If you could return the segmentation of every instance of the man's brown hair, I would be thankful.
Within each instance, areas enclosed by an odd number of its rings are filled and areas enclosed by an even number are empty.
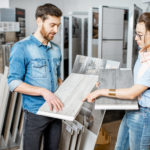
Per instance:
[[[48,3],[43,5],[42,5],[37,8],[36,11],[35,15],[36,19],[39,17],[43,20],[43,21],[47,19],[47,15],[53,16],[60,17],[62,16],[62,12],[59,8],[52,4]]]

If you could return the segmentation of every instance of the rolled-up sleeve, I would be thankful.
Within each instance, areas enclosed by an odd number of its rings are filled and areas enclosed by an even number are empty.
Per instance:
[[[12,91],[16,90],[14,89],[16,88],[23,82],[25,73],[25,56],[23,46],[22,47],[20,43],[18,43],[14,45],[11,50],[9,61],[9,70],[8,81],[9,89]]]

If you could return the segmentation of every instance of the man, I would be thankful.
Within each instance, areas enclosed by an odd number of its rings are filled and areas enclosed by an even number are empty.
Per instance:
[[[49,104],[50,110],[56,109],[56,111],[62,110],[63,106],[62,102],[53,94],[61,83],[62,81],[60,77],[60,71],[61,53],[59,47],[51,41],[58,30],[60,23],[60,18],[62,14],[61,10],[55,6],[51,4],[44,4],[46,5],[39,6],[36,11],[36,15],[37,28],[36,32],[23,40],[16,43],[12,48],[10,56],[9,74],[8,79],[9,86],[11,91],[15,91],[21,93],[23,97],[23,108],[25,112],[24,122],[23,141],[23,150],[39,150],[40,146],[41,136],[44,135],[44,150],[57,150],[58,148],[61,130],[61,121],[57,119],[36,115],[36,113],[40,107],[45,101]]]

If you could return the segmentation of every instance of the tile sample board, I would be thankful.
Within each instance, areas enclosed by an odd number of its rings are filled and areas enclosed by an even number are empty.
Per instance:
[[[97,139],[104,117],[106,111],[104,110],[96,110],[94,109],[94,105],[93,103],[93,107],[90,119],[90,127],[89,125],[88,130],[86,127],[83,133],[80,146],[80,150],[94,150],[94,149]]]
[[[37,114],[55,118],[57,118],[72,121],[75,119],[79,112],[83,103],[82,100],[94,87],[96,83],[98,80],[98,76],[94,75],[87,75],[71,73],[69,76],[58,89],[55,93],[56,96],[63,102],[64,106],[63,110],[58,112],[54,111],[56,110],[50,111],[48,104],[46,102],[42,105],[37,113]]]
[[[110,60],[106,60],[97,58],[84,56],[80,55],[77,55],[75,61],[72,72],[74,73],[89,74],[99,74],[99,70],[102,69],[118,69],[120,65],[120,62]]]
[[[60,141],[59,150],[69,150],[70,149],[71,141],[73,133],[73,131],[70,125],[66,125],[63,121],[62,123],[62,127],[61,138],[60,137],[61,140]]]
[[[108,69],[110,70],[101,70],[100,73],[100,88],[107,88],[111,89],[126,88],[130,87],[134,84],[133,83],[132,71],[128,69],[120,69],[114,70]],[[136,100],[134,100],[118,99],[105,97],[99,97],[95,102],[95,109],[106,110],[137,110],[138,108],[138,101]]]
[[[17,93],[15,92],[14,91],[11,95],[11,99],[7,102],[10,103],[8,110],[7,118],[6,119],[6,123],[3,125],[5,126],[4,129],[4,140],[6,145],[7,145],[10,137],[10,132],[11,126],[13,119],[13,115],[15,114],[13,114],[15,107],[17,97]]]
[[[94,150],[95,144],[97,139],[97,135],[96,135],[92,132],[89,130],[85,128],[85,131],[82,139],[83,139],[80,149],[83,150]]]
[[[8,81],[7,82],[8,71],[8,67],[5,67],[5,69],[4,73],[1,78],[0,83],[0,134],[1,136],[4,121],[5,119],[6,110],[9,97],[9,88],[7,83]]]

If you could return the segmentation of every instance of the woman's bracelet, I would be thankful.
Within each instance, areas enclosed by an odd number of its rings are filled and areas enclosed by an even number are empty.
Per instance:
[[[116,89],[109,89],[109,91],[108,95],[112,96],[116,96]]]

